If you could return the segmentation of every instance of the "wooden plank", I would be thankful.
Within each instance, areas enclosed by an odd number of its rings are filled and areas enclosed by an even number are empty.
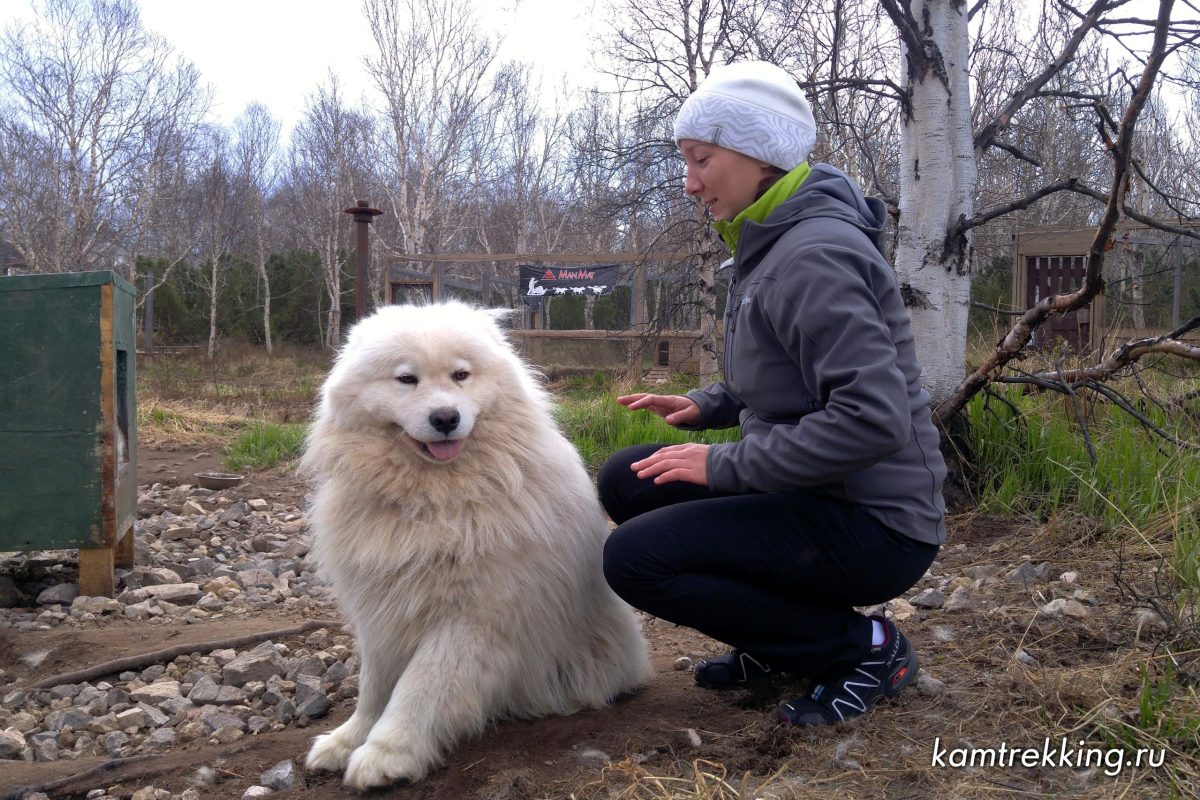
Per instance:
[[[595,263],[599,264],[679,261],[695,258],[695,254],[687,253],[671,253],[653,254],[629,252],[617,253],[586,253],[582,254],[538,253],[517,254],[509,253],[458,253],[401,255],[393,256],[394,260],[409,262],[438,263],[511,263],[515,262],[528,263]]]
[[[648,331],[643,332],[632,330],[548,330],[526,329],[511,329],[504,332],[510,336],[518,338],[541,339],[639,339],[643,338],[662,339],[672,338],[681,339],[696,339],[700,337],[700,331],[670,330],[656,332]]]
[[[134,565],[134,556],[135,552],[134,541],[134,535],[135,529],[132,523],[119,538],[117,546],[114,552],[114,566],[124,569],[131,569]]]
[[[80,548],[79,553],[79,587],[81,595],[113,597],[115,589],[114,564],[114,548],[108,547]]]

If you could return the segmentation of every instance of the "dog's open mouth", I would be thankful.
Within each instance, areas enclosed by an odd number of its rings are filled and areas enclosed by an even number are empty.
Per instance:
[[[443,440],[424,442],[416,439],[411,436],[405,435],[421,454],[435,461],[442,462],[450,461],[459,456],[466,439]]]

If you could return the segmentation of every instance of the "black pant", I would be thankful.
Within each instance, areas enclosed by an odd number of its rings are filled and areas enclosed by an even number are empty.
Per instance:
[[[598,473],[599,498],[617,527],[604,548],[604,572],[612,590],[633,606],[746,651],[793,674],[821,679],[843,675],[867,657],[871,639],[871,622],[851,607],[878,604],[902,594],[926,572],[939,548],[892,531],[869,515],[863,507],[815,492],[759,493],[721,493],[693,484],[674,482],[656,486],[651,479],[639,479],[628,465],[648,456],[662,445],[629,446],[611,457]]]

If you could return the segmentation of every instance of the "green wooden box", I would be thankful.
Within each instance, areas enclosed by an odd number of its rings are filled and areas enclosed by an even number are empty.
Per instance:
[[[132,566],[132,532],[137,513],[134,288],[114,272],[88,272],[0,277],[0,551],[80,548],[80,591],[89,595],[112,595],[114,563]]]

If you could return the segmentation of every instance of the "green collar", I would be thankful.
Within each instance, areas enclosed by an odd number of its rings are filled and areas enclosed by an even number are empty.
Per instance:
[[[761,224],[769,215],[795,192],[812,171],[807,160],[781,177],[759,198],[730,221],[718,220],[713,223],[713,227],[726,243],[731,255],[735,255],[741,229],[744,222],[750,220]]]

